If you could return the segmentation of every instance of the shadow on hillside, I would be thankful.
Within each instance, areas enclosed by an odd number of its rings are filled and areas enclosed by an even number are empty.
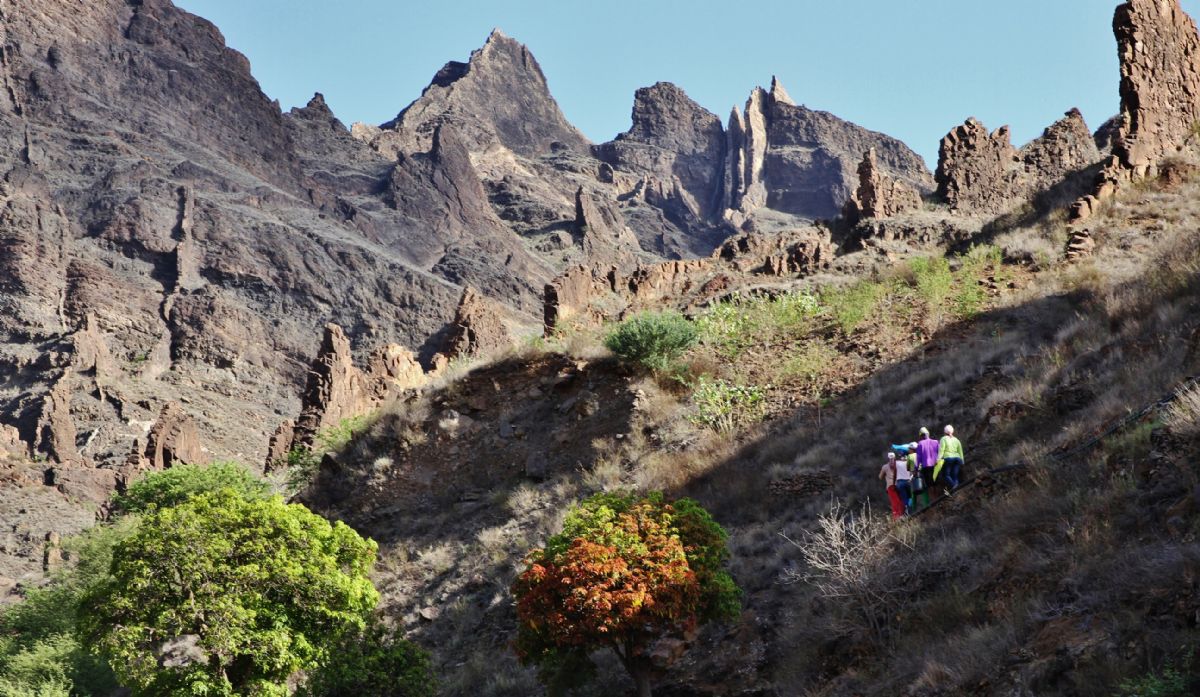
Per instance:
[[[631,432],[634,396],[628,387],[627,371],[612,359],[588,362],[553,353],[532,358],[514,357],[473,369],[462,377],[382,414],[374,426],[339,454],[324,459],[316,482],[300,497],[305,503],[343,520],[386,546],[401,539],[413,547],[454,543],[472,544],[483,530],[508,520],[511,507],[523,504],[509,500],[522,484],[575,478],[606,454],[602,449],[617,435]]]
[[[1020,305],[988,311],[971,320],[946,326],[902,360],[875,373],[853,389],[832,399],[817,413],[814,408],[804,408],[779,421],[765,433],[741,445],[735,454],[685,486],[680,493],[698,499],[725,523],[733,525],[791,518],[806,507],[790,496],[767,495],[771,482],[782,477],[825,471],[832,475],[833,496],[856,503],[868,497],[887,507],[877,475],[890,443],[917,440],[919,427],[926,426],[939,438],[942,425],[953,423],[968,452],[969,467],[976,469],[995,466],[1017,437],[1037,437],[1033,432],[1014,435],[988,422],[984,400],[1022,373],[1021,362],[1054,348],[1061,330],[1093,299],[1089,291],[1040,298]],[[830,496],[808,496],[806,502],[826,508]],[[996,422],[1015,415],[1004,411],[1004,402]],[[1031,405],[1013,408],[1024,413]],[[1070,371],[1073,366],[1063,365],[1061,371]]]

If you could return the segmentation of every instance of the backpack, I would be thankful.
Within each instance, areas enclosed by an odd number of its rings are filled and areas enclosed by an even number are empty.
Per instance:
[[[912,489],[914,493],[924,492],[926,488],[926,484],[922,473],[919,469],[912,477]]]

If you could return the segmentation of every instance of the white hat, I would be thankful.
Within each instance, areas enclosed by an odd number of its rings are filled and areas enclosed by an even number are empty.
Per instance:
[[[930,433],[928,429],[929,428],[922,426],[919,431],[920,435],[928,436]]]
[[[889,460],[893,460],[896,458],[896,454],[894,452],[888,451],[887,456]]]
[[[951,425],[946,425],[944,428],[944,432],[948,435],[953,435],[954,431],[954,427]]]

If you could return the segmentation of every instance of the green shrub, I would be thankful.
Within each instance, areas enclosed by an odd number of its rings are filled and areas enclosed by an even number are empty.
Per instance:
[[[77,611],[88,588],[107,577],[113,546],[133,530],[136,520],[126,518],[113,524],[98,526],[64,542],[64,547],[77,562],[73,568],[60,573],[46,586],[29,590],[22,601],[0,611],[0,697],[107,697],[117,688],[116,678],[105,661],[84,648],[77,638]]]
[[[834,348],[820,341],[815,341],[806,344],[800,349],[792,353],[786,360],[781,369],[781,375],[785,378],[798,378],[810,382],[814,381],[826,371],[833,360],[838,354]]]
[[[1187,677],[1179,671],[1169,665],[1159,673],[1151,673],[1139,678],[1126,680],[1121,683],[1119,689],[1119,697],[1187,697],[1195,693],[1190,690]]]
[[[765,304],[768,316],[774,329],[780,333],[791,334],[807,329],[812,318],[819,314],[821,308],[817,298],[807,291],[802,291],[784,294],[772,299]]]
[[[343,419],[336,424],[323,429],[316,434],[313,446],[296,445],[285,456],[283,464],[287,473],[286,484],[288,491],[295,492],[302,490],[315,479],[323,454],[327,452],[339,452],[345,449],[356,435],[366,430],[375,418],[373,413]]]
[[[637,362],[654,371],[663,372],[676,360],[695,344],[698,338],[698,331],[695,325],[677,312],[641,313],[623,322],[605,337],[605,346],[615,354],[624,359]]]
[[[919,297],[925,304],[932,316],[938,314],[950,296],[953,288],[954,276],[946,259],[942,257],[921,257],[910,261],[910,268],[917,293]]]
[[[696,323],[700,340],[721,355],[728,358],[736,358],[742,352],[756,332],[756,327],[753,319],[744,304],[735,300],[729,300],[715,304],[697,318]]]
[[[249,498],[262,498],[270,495],[270,485],[238,463],[232,462],[221,462],[205,466],[199,465],[178,465],[159,472],[150,473],[129,486],[125,493],[117,498],[117,506],[123,511],[133,513],[144,513],[154,509],[175,506],[199,495],[230,488]]]
[[[296,697],[341,697],[348,694],[357,697],[434,697],[437,686],[429,654],[415,644],[394,635],[376,622],[364,633],[351,635],[344,639],[334,653],[335,658],[312,673],[306,685],[296,693]]]
[[[822,294],[821,300],[823,305],[827,307],[838,327],[846,334],[850,334],[866,320],[874,314],[880,302],[887,295],[887,288],[881,283],[869,281],[862,281],[847,287],[828,289]]]
[[[693,423],[710,428],[719,433],[729,433],[744,425],[761,418],[765,410],[765,392],[761,387],[736,385],[723,380],[712,380],[702,376],[693,386],[692,400],[696,407],[696,412],[690,417]]]

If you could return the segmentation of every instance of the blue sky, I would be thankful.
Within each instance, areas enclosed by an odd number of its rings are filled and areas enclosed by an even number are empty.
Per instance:
[[[935,167],[938,141],[953,126],[974,115],[991,128],[1009,123],[1018,145],[1032,139],[1070,107],[1080,107],[1093,130],[1118,110],[1118,63],[1110,23],[1117,0],[779,0],[740,2],[700,0],[505,0],[458,0],[454,2],[389,0],[176,0],[179,5],[218,24],[229,44],[247,55],[265,92],[287,108],[303,104],[319,90],[342,121],[386,122],[416,97],[446,60],[465,60],[495,26],[530,46],[566,116],[596,143],[627,129],[634,89],[662,80],[678,83],[695,100],[725,119],[731,106],[743,104],[750,90],[778,75],[794,100],[901,138]],[[1200,0],[1183,0],[1183,7],[1195,16],[1200,10]]]

